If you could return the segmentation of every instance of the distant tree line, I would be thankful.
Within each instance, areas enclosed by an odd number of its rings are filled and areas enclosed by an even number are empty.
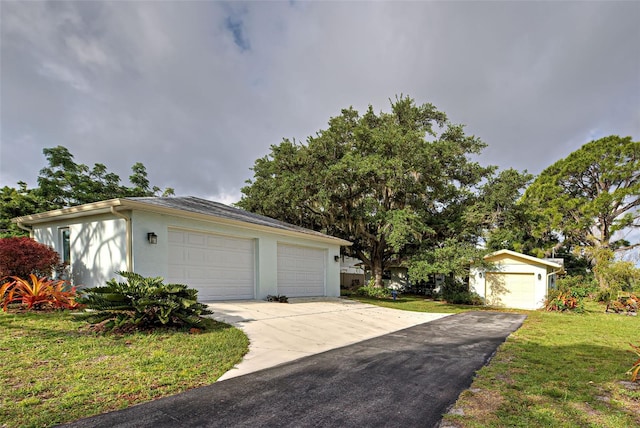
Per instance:
[[[123,185],[119,176],[113,172],[109,172],[104,164],[96,163],[91,169],[86,165],[76,163],[72,154],[63,145],[52,148],[44,148],[43,153],[48,165],[40,170],[36,187],[28,188],[25,182],[17,182],[18,188],[6,186],[0,189],[0,237],[23,236],[28,233],[11,222],[12,218],[88,203],[115,198],[126,197],[156,196],[160,194],[166,196],[173,195],[173,189],[169,188],[162,190],[156,186],[151,186],[147,176],[146,167],[141,163],[135,163],[132,167],[132,173],[129,177],[130,186]]]

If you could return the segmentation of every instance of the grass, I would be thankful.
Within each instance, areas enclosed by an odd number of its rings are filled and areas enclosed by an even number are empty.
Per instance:
[[[508,338],[488,365],[478,372],[470,388],[461,394],[451,414],[445,415],[446,426],[467,427],[525,427],[536,426],[569,427],[623,427],[640,426],[640,382],[632,383],[626,372],[637,358],[628,343],[640,344],[640,318],[614,314],[605,314],[602,306],[588,301],[585,313],[555,313],[539,311],[515,311],[524,313],[528,316],[522,327]],[[357,298],[363,302],[407,310],[433,312],[457,312],[482,309],[429,301],[418,297],[404,296],[397,301]]]
[[[135,333],[124,335],[100,335],[86,330],[86,323],[75,321],[68,312],[46,313],[0,313],[0,386],[0,427],[50,426],[122,408],[212,383],[241,360],[248,349],[248,339],[240,330],[208,319],[205,330],[199,334],[190,334],[186,331],[166,331],[150,333]]]

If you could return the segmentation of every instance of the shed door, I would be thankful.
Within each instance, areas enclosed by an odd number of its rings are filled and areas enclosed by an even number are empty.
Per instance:
[[[490,305],[510,308],[529,309],[537,309],[537,303],[535,300],[535,278],[534,273],[486,273],[487,289],[487,300]]]
[[[322,296],[326,295],[325,290],[325,283],[326,269],[325,265],[326,253],[324,249],[319,249],[279,243],[277,247],[277,264],[278,294],[290,297],[305,297]]]
[[[254,240],[185,230],[169,229],[169,241],[168,282],[185,284],[198,290],[198,301],[214,300],[253,299],[255,286],[255,250]]]

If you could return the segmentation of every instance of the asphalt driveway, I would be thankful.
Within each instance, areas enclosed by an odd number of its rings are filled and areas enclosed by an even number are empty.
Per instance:
[[[250,373],[304,357],[352,344],[444,317],[451,314],[425,313],[396,310],[339,298],[296,298],[285,304],[255,300],[249,301],[232,301],[209,303],[209,308],[214,311],[213,318],[240,328],[248,337],[250,341],[249,352],[237,366],[223,375],[219,380],[223,380]]]
[[[72,423],[72,427],[384,427],[434,427],[463,390],[471,384],[474,373],[486,363],[509,334],[519,328],[526,316],[509,313],[487,312],[468,312],[446,317],[354,344],[321,353],[169,397]]]

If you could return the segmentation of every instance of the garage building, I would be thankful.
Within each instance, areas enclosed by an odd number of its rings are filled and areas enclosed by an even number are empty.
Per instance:
[[[146,197],[113,199],[12,219],[21,227],[28,230],[36,241],[50,246],[59,252],[63,260],[69,263],[71,281],[78,286],[99,286],[115,276],[117,271],[132,271],[145,276],[162,276],[166,282],[186,284],[199,290],[199,301],[251,299],[263,299],[268,295],[280,294],[290,297],[340,296],[340,246],[350,245],[350,242],[211,201],[195,197]]]
[[[486,304],[491,306],[520,309],[535,310],[543,307],[549,288],[554,288],[557,275],[564,273],[563,259],[542,259],[508,250],[501,250],[488,255],[483,259],[492,265],[492,269],[485,269],[471,268],[469,281],[470,289],[485,299]]]

